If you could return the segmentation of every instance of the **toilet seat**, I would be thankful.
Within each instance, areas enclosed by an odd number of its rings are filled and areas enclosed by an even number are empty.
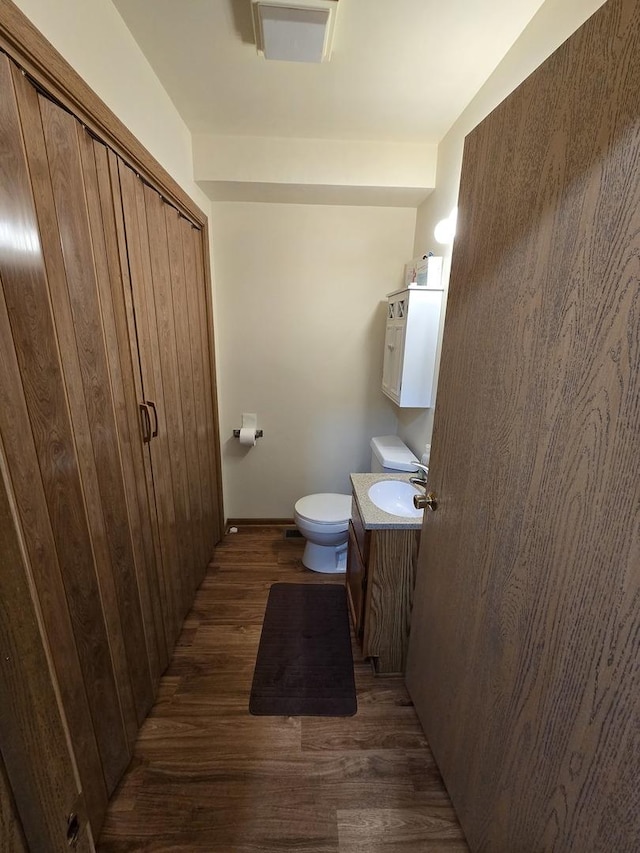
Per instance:
[[[295,511],[300,518],[313,524],[322,525],[348,525],[351,515],[351,495],[331,493],[321,493],[302,497],[295,503]]]

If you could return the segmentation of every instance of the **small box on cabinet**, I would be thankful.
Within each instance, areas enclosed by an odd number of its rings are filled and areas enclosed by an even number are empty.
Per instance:
[[[405,265],[405,286],[412,284],[430,289],[441,289],[442,285],[441,281],[442,277],[442,257],[430,255],[417,258]]]

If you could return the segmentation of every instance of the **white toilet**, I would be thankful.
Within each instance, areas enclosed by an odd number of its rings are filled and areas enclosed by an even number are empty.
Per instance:
[[[297,528],[307,541],[302,559],[303,563],[307,568],[324,573],[338,573],[346,571],[346,558],[349,522],[351,515],[351,495],[330,493],[308,495],[298,500],[295,505],[294,517]]]
[[[306,541],[302,562],[309,569],[323,573],[344,573],[346,569],[347,546],[349,523],[351,515],[351,495],[332,493],[321,493],[302,497],[295,503],[294,514],[296,526]],[[370,445],[372,450],[371,471],[375,473],[394,473],[415,471],[417,460],[413,454],[397,436],[372,437]]]

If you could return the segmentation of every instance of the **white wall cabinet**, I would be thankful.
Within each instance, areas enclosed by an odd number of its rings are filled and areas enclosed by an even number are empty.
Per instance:
[[[387,319],[383,366],[382,391],[400,407],[429,408],[432,404],[434,386],[436,353],[443,298],[443,289],[430,289],[410,284],[407,288],[388,294]]]

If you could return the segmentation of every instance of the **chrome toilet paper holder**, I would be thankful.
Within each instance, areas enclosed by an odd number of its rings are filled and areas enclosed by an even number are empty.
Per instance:
[[[258,438],[263,437],[263,430],[261,429],[256,429],[255,432],[255,437]],[[233,437],[238,438],[240,437],[240,429],[234,429],[233,432]]]

